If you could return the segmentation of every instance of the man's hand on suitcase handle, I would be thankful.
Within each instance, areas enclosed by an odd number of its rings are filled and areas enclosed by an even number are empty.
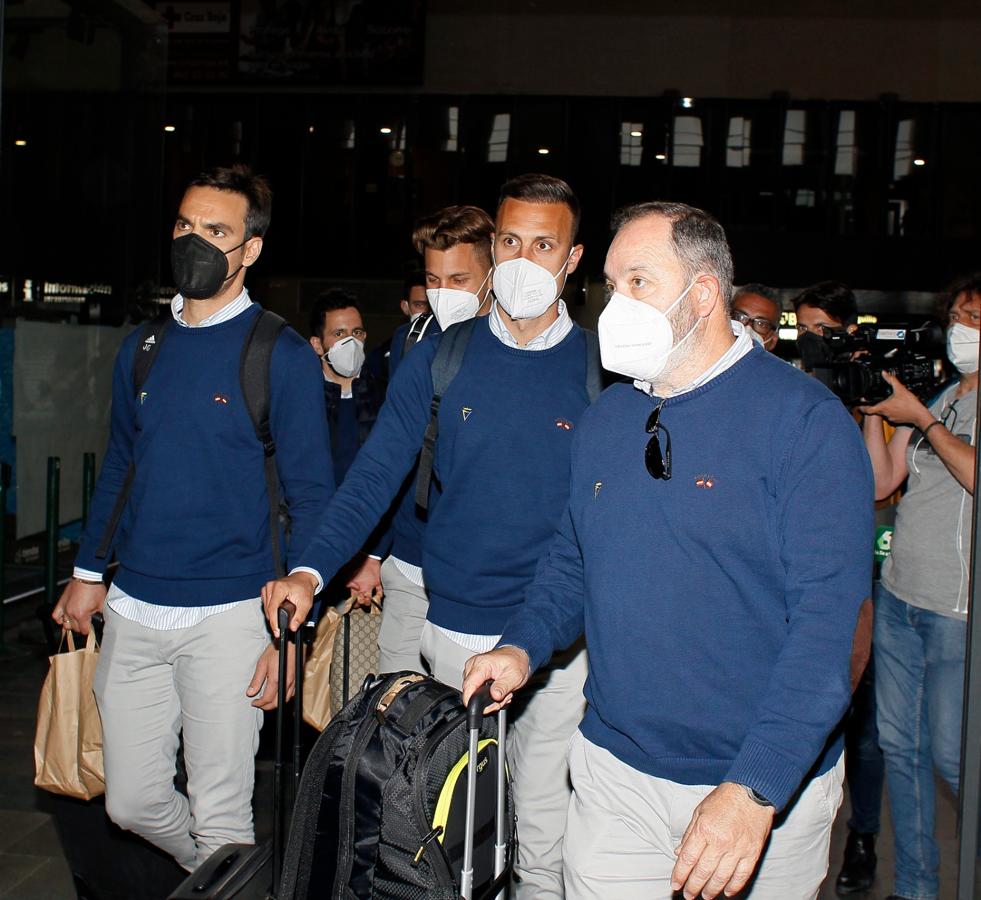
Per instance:
[[[310,572],[300,571],[288,576],[268,583],[262,588],[261,596],[266,616],[274,637],[278,639],[280,635],[277,617],[279,607],[286,600],[292,602],[296,610],[289,623],[289,630],[294,632],[303,625],[312,607],[314,595],[318,586],[318,580]]]
[[[270,643],[259,658],[253,677],[246,691],[247,696],[254,699],[251,706],[267,711],[277,709],[279,677],[278,666],[279,652],[275,643]],[[287,681],[286,700],[292,699],[295,687],[295,644],[290,640],[287,649]]]
[[[494,713],[511,702],[514,692],[522,687],[531,676],[529,655],[523,650],[514,646],[504,646],[485,653],[473,656],[466,662],[464,670],[463,699],[464,705],[468,704],[473,694],[488,680],[492,680],[491,695],[495,702],[484,710],[485,714]]]

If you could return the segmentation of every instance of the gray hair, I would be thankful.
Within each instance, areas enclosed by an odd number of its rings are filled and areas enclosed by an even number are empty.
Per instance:
[[[660,216],[671,221],[671,236],[674,250],[690,282],[700,274],[707,272],[715,276],[719,283],[727,314],[731,314],[733,287],[733,260],[723,227],[712,215],[700,209],[681,203],[658,201],[649,201],[624,207],[614,214],[612,226],[615,233],[631,222],[650,216]]]

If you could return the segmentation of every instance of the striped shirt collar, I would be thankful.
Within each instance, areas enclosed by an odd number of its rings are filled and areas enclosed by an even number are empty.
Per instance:
[[[179,292],[171,301],[171,311],[176,322],[183,327],[201,328],[219,324],[231,320],[245,311],[253,305],[246,288],[244,288],[238,297],[228,303],[213,314],[194,325],[187,322],[182,315],[185,300]]]
[[[523,346],[519,345],[517,341],[506,326],[500,313],[497,301],[492,305],[488,320],[490,330],[504,345],[511,348],[529,351],[537,351],[550,349],[563,341],[572,329],[573,323],[564,301],[559,298],[558,303],[558,315],[556,320],[540,334]]]

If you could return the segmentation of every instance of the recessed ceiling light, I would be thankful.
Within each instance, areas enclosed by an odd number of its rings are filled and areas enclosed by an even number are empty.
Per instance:
[[[549,148],[544,147],[540,147],[537,152],[541,155],[548,155],[550,151]]]
[[[384,135],[388,135],[392,133],[392,128],[386,126],[380,128],[380,133]]]
[[[168,133],[172,133],[176,131],[176,126],[172,125],[165,125],[164,127],[164,131]]]
[[[692,108],[694,104],[694,98],[690,97],[683,97],[681,101],[682,107],[688,109]]]
[[[642,137],[643,132],[639,130],[634,130],[630,132],[630,136],[635,138]]]
[[[921,158],[916,158],[912,161],[914,166],[922,167],[926,165],[926,160]]]
[[[666,154],[660,153],[655,155],[655,159],[659,161],[665,161],[667,157],[666,158]]]
[[[23,139],[18,139],[14,141],[16,147],[26,147],[27,145],[27,141]]]

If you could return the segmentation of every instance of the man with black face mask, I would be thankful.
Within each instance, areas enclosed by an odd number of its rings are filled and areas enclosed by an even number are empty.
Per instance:
[[[94,688],[103,724],[107,810],[112,820],[162,848],[190,871],[225,842],[254,842],[251,803],[255,755],[263,712],[277,703],[277,654],[264,623],[258,592],[275,568],[263,444],[257,439],[239,376],[243,349],[262,311],[243,286],[246,273],[259,257],[270,216],[271,194],[267,183],[243,166],[215,169],[194,179],[183,196],[173,232],[172,269],[179,291],[171,303],[172,320],[146,338],[140,328],[125,339],[115,364],[110,439],[72,579],[52,613],[61,627],[87,634],[93,613],[103,611],[106,625]],[[316,354],[296,332],[285,327],[275,339],[268,368],[269,426],[276,446],[275,465],[292,520],[292,547],[304,548],[334,488],[326,419],[309,415],[323,405],[323,378]],[[187,797],[174,789],[175,760],[181,735],[188,777]],[[137,391],[134,386],[140,354],[153,354],[154,363]],[[103,575],[114,551],[120,565],[107,596]],[[118,528],[112,529],[117,502],[123,502]]]

